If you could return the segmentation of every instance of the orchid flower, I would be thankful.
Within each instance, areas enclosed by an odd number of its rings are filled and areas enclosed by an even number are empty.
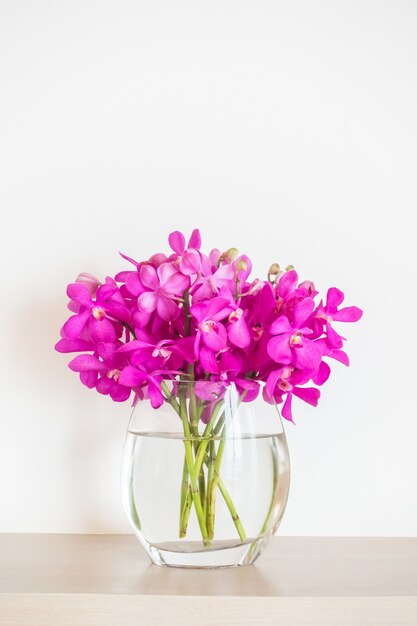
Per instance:
[[[270,334],[274,335],[268,344],[267,350],[270,357],[275,361],[284,365],[293,363],[298,369],[308,369],[314,371],[318,369],[321,359],[321,353],[320,349],[314,342],[309,340],[308,337],[312,332],[311,328],[304,325],[314,310],[314,301],[310,298],[306,298],[297,304],[294,310],[294,327],[290,322],[286,316],[281,316],[271,324],[270,330]]]
[[[339,305],[344,301],[344,293],[335,287],[328,289],[325,307],[321,302],[314,316],[325,324],[328,344],[331,348],[338,349],[342,347],[344,338],[342,337],[332,328],[332,321],[351,322],[356,322],[362,317],[362,310],[354,306],[338,309]]]
[[[344,293],[334,287],[328,290],[325,304],[315,302],[318,293],[312,280],[299,281],[297,272],[290,265],[284,272],[276,262],[270,266],[267,281],[251,277],[252,261],[233,247],[222,253],[216,247],[207,254],[202,252],[200,232],[195,228],[188,242],[180,231],[171,232],[168,239],[171,252],[157,252],[147,260],[136,260],[126,255],[120,255],[135,267],[131,270],[123,270],[102,284],[92,274],[82,273],[68,286],[69,308],[73,314],[61,328],[61,338],[54,347],[61,353],[79,353],[69,364],[70,369],[79,373],[82,383],[119,402],[128,399],[133,389],[136,398],[147,397],[155,408],[165,402],[161,387],[163,381],[193,376],[197,381],[211,381],[214,389],[234,384],[244,402],[251,402],[259,392],[260,383],[264,383],[263,393],[266,400],[283,404],[283,418],[292,420],[292,397],[297,397],[315,406],[321,393],[310,384],[322,386],[330,376],[329,358],[348,365],[349,359],[343,348],[344,339],[333,327],[333,322],[353,322],[360,319],[363,311],[353,306],[339,308],[344,300]],[[201,402],[211,403],[210,399],[199,398]],[[201,419],[206,419],[204,410]]]

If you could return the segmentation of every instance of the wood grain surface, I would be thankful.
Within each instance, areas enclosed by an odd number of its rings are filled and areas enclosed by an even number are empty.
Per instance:
[[[222,570],[186,570],[157,567],[151,564],[136,539],[130,535],[46,535],[0,534],[0,626],[68,626],[140,626],[159,625],[205,626],[209,624],[239,625],[260,624],[334,626],[350,624],[360,626],[374,625],[417,626],[417,538],[315,538],[285,537],[275,538],[264,554],[254,566]]]

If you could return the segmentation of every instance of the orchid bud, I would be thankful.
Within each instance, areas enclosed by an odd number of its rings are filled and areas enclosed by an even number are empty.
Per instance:
[[[294,270],[294,266],[293,265],[289,265],[287,266],[286,266],[285,270],[288,271]]]
[[[278,277],[283,274],[279,264],[277,263],[273,263],[270,267],[268,271],[268,281],[273,284],[276,284]]]
[[[219,261],[220,262],[224,262],[231,263],[236,259],[239,254],[239,250],[236,248],[231,247],[227,250],[221,254]]]
[[[247,263],[244,259],[240,259],[236,264],[236,271],[238,272],[243,270],[244,272],[247,268]]]

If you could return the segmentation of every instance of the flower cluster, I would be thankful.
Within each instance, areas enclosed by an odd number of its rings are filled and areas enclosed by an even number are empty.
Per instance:
[[[338,288],[329,288],[325,301],[314,302],[318,294],[312,281],[299,282],[297,272],[289,266],[284,272],[274,262],[269,271],[267,280],[251,279],[252,262],[233,248],[223,253],[215,248],[207,255],[202,252],[199,230],[194,230],[188,243],[179,231],[169,235],[170,254],[157,253],[146,261],[138,262],[122,254],[135,268],[130,271],[122,271],[113,278],[107,277],[103,284],[90,274],[81,274],[67,289],[69,308],[73,314],[63,326],[60,340],[55,347],[60,352],[82,352],[69,363],[70,369],[79,373],[81,382],[118,402],[127,400],[133,391],[135,400],[147,397],[155,409],[164,402],[164,381],[177,379],[210,380],[214,386],[234,382],[244,401],[252,401],[258,394],[262,380],[265,401],[283,403],[282,416],[292,421],[291,403],[294,396],[316,407],[320,394],[319,387],[329,378],[330,370],[327,359],[335,359],[345,365],[349,364],[347,354],[342,350],[344,339],[333,326],[337,322],[355,322],[363,313],[358,307],[341,307],[345,296]]]

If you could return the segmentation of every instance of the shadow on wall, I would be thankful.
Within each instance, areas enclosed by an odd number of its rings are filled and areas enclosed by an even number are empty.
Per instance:
[[[74,525],[82,532],[106,532],[115,524],[108,519],[115,502],[119,504],[119,479],[122,448],[130,411],[129,402],[117,406],[109,399],[81,385],[77,375],[68,369],[67,364],[74,355],[58,354],[53,347],[59,339],[59,331],[69,314],[61,297],[51,300],[46,297],[17,306],[10,320],[9,350],[13,363],[10,385],[13,397],[23,385],[24,395],[20,399],[18,409],[14,398],[14,411],[18,410],[19,429],[32,435],[27,443],[34,458],[32,463],[36,488],[43,495],[33,506],[48,508],[57,526],[64,531],[74,530]],[[47,511],[39,511],[39,519],[48,519]]]

